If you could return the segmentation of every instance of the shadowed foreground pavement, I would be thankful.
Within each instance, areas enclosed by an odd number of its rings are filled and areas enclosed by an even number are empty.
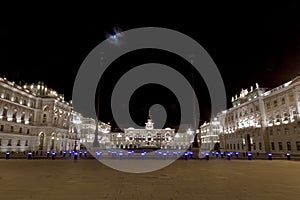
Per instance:
[[[215,199],[247,199],[251,200],[264,199],[291,199],[295,200],[300,198],[300,162],[281,160],[266,161],[260,160],[254,160],[250,161],[244,160],[187,160],[179,160],[167,167],[161,170],[149,173],[141,174],[131,174],[119,172],[109,168],[94,160],[54,160],[0,160],[0,200],[14,199],[15,200],[20,199],[24,200],[31,199],[43,200],[70,199],[75,200],[79,199],[83,200],[102,199],[149,199],[153,200],[160,199]]]

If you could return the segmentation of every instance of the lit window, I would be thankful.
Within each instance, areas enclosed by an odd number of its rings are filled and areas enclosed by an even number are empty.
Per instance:
[[[279,150],[282,151],[283,149],[282,142],[278,142]]]
[[[286,127],[285,127],[284,131],[285,129],[285,134],[288,134],[289,133],[289,129],[290,128]]]
[[[289,142],[287,142],[287,150],[290,151],[291,151],[291,143]]]
[[[271,142],[271,149],[274,150],[275,150],[275,146],[274,142]]]
[[[262,144],[263,143],[259,142],[259,150],[262,150]]]
[[[274,107],[277,107],[277,100],[274,100],[273,103]]]
[[[297,151],[300,151],[300,141],[297,141],[296,143],[296,147]]]

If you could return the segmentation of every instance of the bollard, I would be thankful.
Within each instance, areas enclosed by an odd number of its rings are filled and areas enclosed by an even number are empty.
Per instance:
[[[268,159],[271,160],[272,160],[272,153],[270,151],[268,154]]]
[[[69,153],[69,157],[71,157],[72,153],[72,151],[67,152]]]
[[[78,154],[78,152],[74,152],[74,160],[77,160]]]
[[[205,154],[206,160],[209,160],[209,153],[207,153]]]
[[[238,158],[239,154],[240,153],[236,152],[235,153],[236,158]]]
[[[189,156],[188,152],[185,152],[184,155],[185,160],[188,160],[188,156]]]
[[[48,159],[50,156],[50,151],[48,151],[46,153]]]
[[[5,157],[6,159],[10,159],[10,152],[7,151]]]
[[[51,155],[52,160],[55,160],[56,152],[52,152],[52,157]]]
[[[216,157],[220,156],[219,155],[219,152],[215,152]]]
[[[291,160],[291,154],[290,153],[286,153],[287,160]]]
[[[252,153],[250,152],[247,153],[248,159],[248,160],[252,160]]]
[[[231,153],[227,153],[227,160],[231,160]]]
[[[79,152],[79,156],[81,159],[82,155],[82,151]]]
[[[87,151],[84,151],[84,156],[87,157]]]
[[[98,158],[101,156],[102,152],[96,152],[96,158],[100,159]]]
[[[27,158],[29,161],[32,157],[32,152],[28,152],[27,157]]]
[[[145,159],[146,153],[144,150],[142,153],[141,151],[141,155],[143,159]]]
[[[124,155],[122,151],[119,151],[118,156],[119,154],[119,159],[121,159],[123,155]]]
[[[219,153],[221,154],[221,158],[224,158],[224,152]]]
[[[63,157],[67,156],[66,155],[66,151],[63,151]]]

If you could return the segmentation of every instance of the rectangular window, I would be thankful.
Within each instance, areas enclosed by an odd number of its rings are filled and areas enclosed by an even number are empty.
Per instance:
[[[300,141],[297,141],[296,143],[296,147],[297,151],[300,151]]]
[[[31,133],[30,132],[30,129],[27,129],[27,134]]]
[[[0,139],[0,146],[2,146],[2,139]]]
[[[22,128],[19,128],[19,133],[22,133]]]
[[[230,149],[232,149],[232,144],[230,144]]]
[[[256,150],[256,143],[253,143],[253,150]]]
[[[282,105],[285,104],[285,98],[283,96],[282,101]]]
[[[287,150],[290,151],[291,151],[291,143],[289,142],[287,142]]]
[[[227,149],[229,149],[229,144],[227,144]]]
[[[4,129],[4,125],[1,125],[0,127],[0,131],[3,131]]]
[[[284,130],[286,135],[287,134],[289,133],[289,128],[287,127],[286,126]]]
[[[8,142],[7,146],[11,146],[12,140],[13,139],[9,139]]]
[[[270,107],[270,103],[267,103],[267,108],[269,111]]]
[[[274,100],[273,103],[274,107],[277,107],[277,100]]]
[[[263,143],[259,142],[259,150],[262,150],[262,144]]]
[[[275,146],[274,142],[271,142],[271,149],[274,150],[275,150]]]
[[[280,128],[277,128],[277,135],[280,135]]]
[[[269,135],[273,135],[273,130],[274,129],[270,128],[269,133]]]
[[[241,149],[239,147],[239,142],[237,145],[237,150]]]
[[[234,143],[233,145],[233,149],[235,150],[236,149],[236,145]]]
[[[11,126],[11,132],[14,132],[14,128],[15,127]]]
[[[19,139],[17,142],[17,146],[20,146],[21,141]]]
[[[283,149],[282,142],[278,142],[279,150],[282,151]]]

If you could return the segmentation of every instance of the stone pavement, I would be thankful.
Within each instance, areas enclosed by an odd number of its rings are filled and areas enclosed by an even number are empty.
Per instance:
[[[25,200],[29,199],[46,200],[53,200],[60,199],[69,200],[118,199],[123,200],[130,199],[153,200],[160,199],[164,200],[179,199],[203,199],[208,200],[225,199],[223,200],[244,199],[254,200],[261,199],[279,199],[284,200],[291,199],[295,200],[300,198],[300,162],[281,160],[274,160],[270,161],[266,160],[207,160],[179,160],[167,167],[158,171],[142,174],[132,174],[116,171],[105,166],[95,160],[6,160],[1,159],[0,164],[0,200]]]

